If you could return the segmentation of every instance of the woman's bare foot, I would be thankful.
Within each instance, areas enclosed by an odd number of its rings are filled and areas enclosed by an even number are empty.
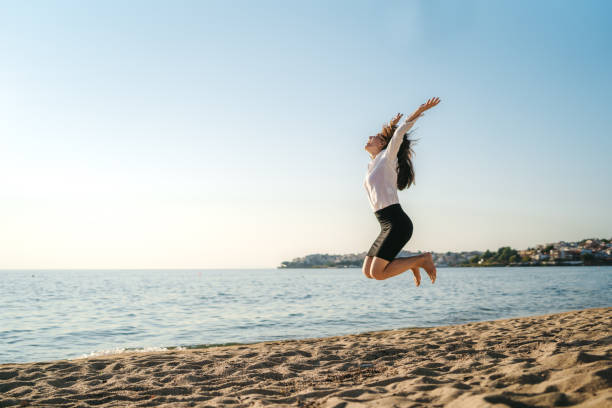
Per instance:
[[[417,287],[419,286],[421,281],[421,277],[419,267],[415,267],[410,269],[413,271],[414,277],[415,282]]]
[[[431,253],[428,252],[424,254],[423,262],[421,266],[424,270],[425,269],[428,275],[432,282],[432,284],[435,283],[437,271],[435,265],[434,265]]]

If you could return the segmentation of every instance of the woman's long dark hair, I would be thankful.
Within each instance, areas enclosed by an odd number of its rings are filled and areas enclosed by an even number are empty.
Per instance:
[[[397,155],[397,171],[398,175],[397,182],[397,186],[398,190],[403,190],[411,186],[415,181],[415,176],[412,158],[414,154],[412,147],[416,141],[409,138],[410,132],[407,132],[404,136]]]
[[[397,181],[397,187],[399,191],[411,187],[409,186],[415,183],[415,174],[412,159],[414,152],[412,148],[416,141],[416,140],[408,138],[412,135],[412,130],[402,135],[403,139],[397,154],[397,165],[396,170],[398,174]],[[382,132],[383,136],[386,134],[393,134],[397,128],[395,124],[391,126],[387,126],[389,130]]]

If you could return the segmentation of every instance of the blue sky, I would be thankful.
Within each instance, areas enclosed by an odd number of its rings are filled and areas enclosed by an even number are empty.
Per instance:
[[[438,95],[442,101],[415,124],[416,185],[399,193],[401,205],[414,222],[415,232],[405,249],[443,251],[495,249],[507,245],[520,249],[541,243],[612,235],[611,143],[612,39],[612,3],[605,1],[510,1],[348,1],[344,2],[108,1],[7,1],[0,3],[0,109],[0,268],[264,268],[310,253],[353,253],[366,251],[380,232],[362,183],[370,156],[363,150],[366,140],[397,112],[410,113],[429,98]]]

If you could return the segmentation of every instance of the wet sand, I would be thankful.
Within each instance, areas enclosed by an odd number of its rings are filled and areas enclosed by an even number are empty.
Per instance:
[[[45,362],[0,365],[0,406],[124,407],[206,407],[219,406],[236,407],[259,406],[340,407],[374,406],[379,407],[546,407],[555,406],[612,407],[612,308],[597,308],[562,313],[429,328],[404,329],[316,339],[270,342],[177,351],[123,353],[109,356]]]

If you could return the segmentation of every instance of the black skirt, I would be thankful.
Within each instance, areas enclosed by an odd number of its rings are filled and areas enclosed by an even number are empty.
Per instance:
[[[412,222],[408,216],[402,209],[399,203],[393,204],[375,212],[375,214],[381,226],[381,231],[377,238],[372,245],[367,254],[369,256],[381,258],[391,262],[401,250],[411,237],[413,232],[413,226]]]

